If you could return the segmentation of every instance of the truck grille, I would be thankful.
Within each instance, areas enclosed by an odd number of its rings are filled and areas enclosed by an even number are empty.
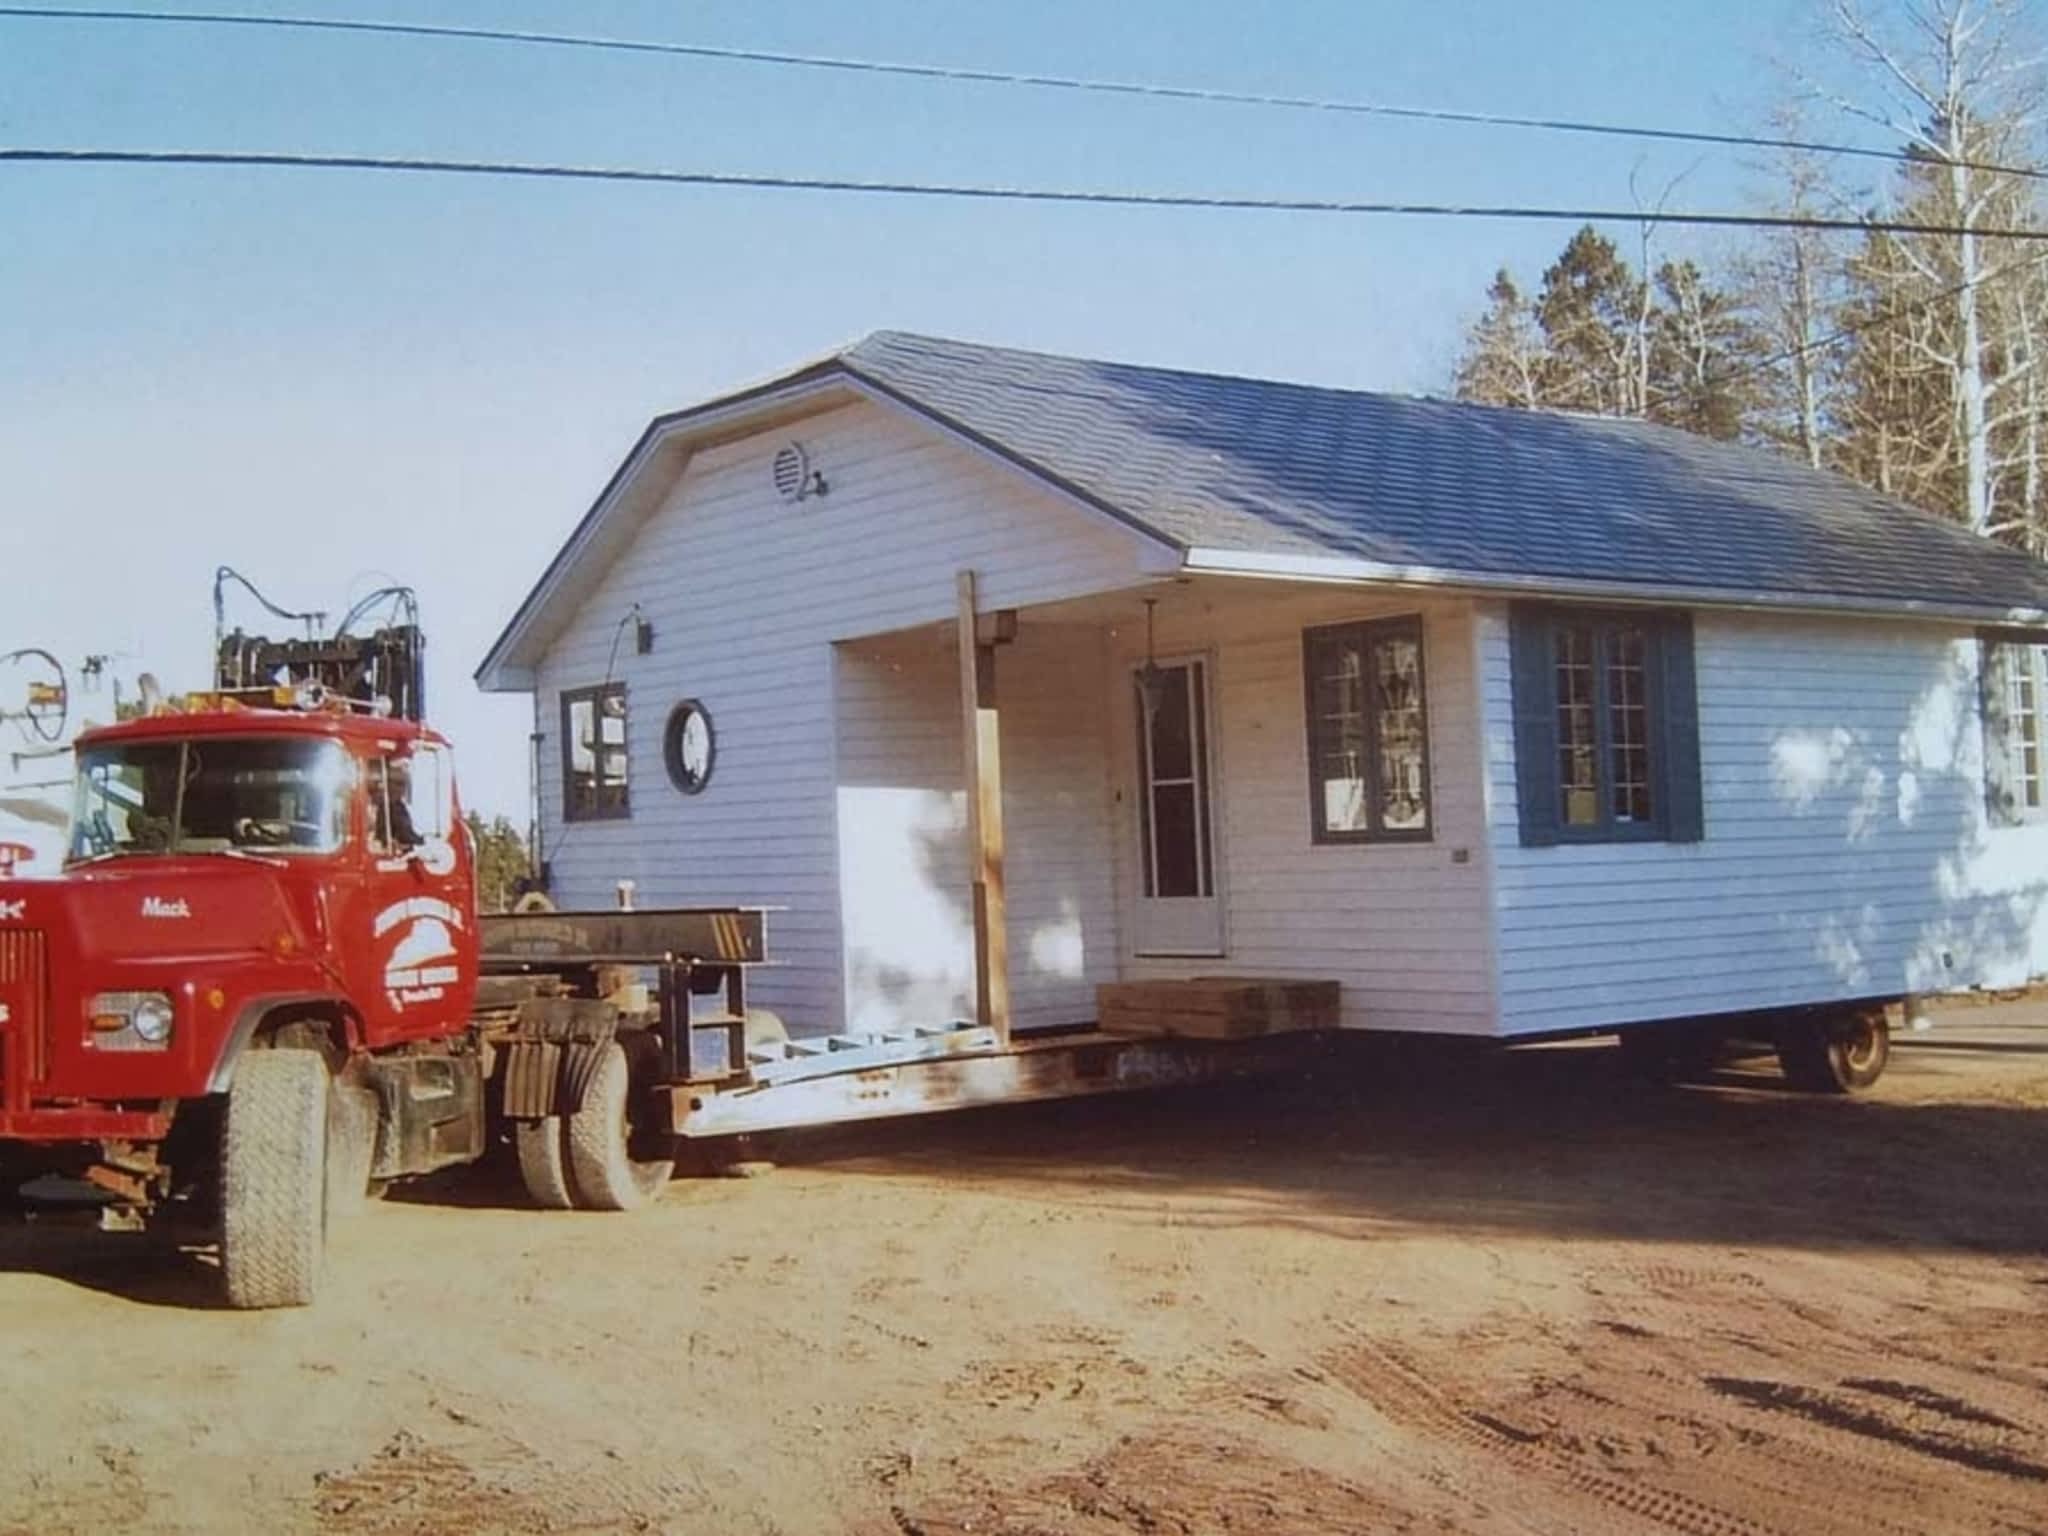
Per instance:
[[[6,1089],[10,1099],[43,1080],[47,1071],[48,1031],[48,977],[44,933],[34,930],[0,930],[0,1003],[5,1005],[7,1017],[0,1021],[0,1086]]]

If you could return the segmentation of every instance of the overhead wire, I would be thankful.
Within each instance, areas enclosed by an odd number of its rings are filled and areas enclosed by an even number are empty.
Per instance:
[[[1925,163],[1924,158],[1905,150],[1801,138],[1326,97],[1139,80],[865,58],[711,44],[508,28],[352,18],[217,11],[172,12],[138,7],[70,7],[0,4],[0,18],[79,22],[161,24],[355,34],[494,43],[506,45],[667,56],[954,83],[987,84],[1123,97],[1379,117],[1388,119],[1733,148],[1778,150],[1902,163]],[[1969,169],[2031,179],[2048,178],[2043,169],[1970,159],[1953,162]]]
[[[348,170],[478,177],[658,184],[721,188],[1097,206],[1338,215],[1520,220],[1931,235],[1963,234],[1961,226],[1920,220],[1831,218],[1789,214],[1405,202],[954,183],[527,162],[279,152],[14,146],[0,149],[0,164],[114,165]],[[2048,228],[1979,225],[1967,231],[1980,237],[2029,241],[2048,240]]]

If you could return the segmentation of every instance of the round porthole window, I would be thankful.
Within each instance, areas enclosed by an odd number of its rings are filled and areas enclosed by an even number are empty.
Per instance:
[[[698,794],[708,785],[715,764],[716,744],[712,718],[701,702],[687,698],[676,705],[668,717],[664,737],[664,753],[667,771],[676,788],[686,794]]]

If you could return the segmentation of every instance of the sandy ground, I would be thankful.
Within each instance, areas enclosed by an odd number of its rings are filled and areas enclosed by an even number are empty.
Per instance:
[[[211,1310],[200,1263],[50,1231],[0,1234],[0,1530],[634,1531],[831,1533],[1464,1531],[1762,1533],[2048,1530],[2048,1006],[1960,1010],[1902,1049],[1877,1093],[1851,1103],[1795,1097],[1760,1065],[1687,1090],[1637,1088],[1599,1045],[1407,1063],[1361,1043],[1305,1081],[1258,1090],[1003,1110],[785,1143],[769,1177],[677,1183],[658,1209],[628,1218],[520,1211],[485,1180],[385,1204],[338,1234],[328,1294],[313,1311],[248,1316]]]

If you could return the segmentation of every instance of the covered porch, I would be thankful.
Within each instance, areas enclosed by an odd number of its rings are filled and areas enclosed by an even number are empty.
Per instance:
[[[1213,976],[1338,984],[1342,1024],[1478,1032],[1490,1029],[1482,760],[1470,601],[1365,587],[1212,576],[1163,580],[1020,610],[983,611],[964,572],[956,621],[846,640],[834,646],[835,785],[846,1029],[857,1035],[950,1017],[1023,1033],[1097,1024],[1103,987]]]

